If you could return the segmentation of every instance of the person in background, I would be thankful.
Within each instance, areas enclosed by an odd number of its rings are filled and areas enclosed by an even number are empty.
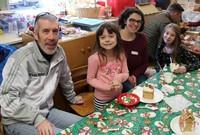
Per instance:
[[[58,43],[59,22],[55,16],[47,12],[43,12],[38,14],[35,21],[34,34],[35,41],[15,51],[9,58],[7,62],[3,71],[3,81],[0,88],[0,102],[2,119],[6,132],[10,135],[52,135],[56,134],[78,121],[83,118],[73,114],[53,108],[53,96],[58,85],[59,84],[66,99],[75,104],[83,104],[83,98],[75,95],[74,88],[69,67],[66,61],[66,57],[64,51]]]
[[[156,51],[158,46],[157,46],[162,32],[166,25],[168,25],[170,23],[174,23],[179,24],[181,20],[181,17],[182,13],[184,10],[181,6],[181,5],[177,3],[172,3],[174,4],[169,5],[166,11],[164,12],[162,12],[155,16],[143,31],[147,38],[148,44],[148,50],[149,62],[155,63],[156,59]]]
[[[107,22],[100,25],[100,26],[96,32],[96,41],[93,54],[88,58],[88,63],[87,80],[90,85],[95,88],[94,93],[95,98],[94,101],[95,110],[100,110],[111,101],[116,98],[117,98],[119,94],[121,94],[123,88],[122,84],[128,77],[128,73],[127,62],[125,54],[121,44],[121,39],[118,28],[113,24],[109,22]]]
[[[147,45],[147,40],[145,36],[141,33],[139,33],[143,30],[144,26],[144,16],[142,12],[139,9],[130,7],[124,10],[120,15],[118,20],[118,24],[121,29],[120,28],[120,33],[122,40],[122,44],[127,56],[127,63],[129,71],[129,77],[127,81],[123,83],[124,89],[123,87],[123,92],[126,92],[131,89],[138,84],[139,84],[147,79],[147,77],[145,74],[148,64]]]
[[[183,74],[189,71],[192,71],[197,69],[200,68],[200,62],[198,58],[185,49],[183,44],[181,42],[180,34],[181,36],[180,28],[177,24],[173,23],[170,23],[164,28],[163,33],[161,36],[161,41],[158,47],[156,61],[157,61],[156,70],[158,71],[160,70],[159,63],[162,67],[166,64],[168,67],[171,62],[176,63],[180,65],[180,66],[172,72],[177,73]]]

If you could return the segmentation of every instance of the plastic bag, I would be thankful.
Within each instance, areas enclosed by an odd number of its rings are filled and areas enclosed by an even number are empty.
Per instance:
[[[182,18],[183,22],[198,22],[200,19],[200,12],[194,11],[184,11],[182,14]]]

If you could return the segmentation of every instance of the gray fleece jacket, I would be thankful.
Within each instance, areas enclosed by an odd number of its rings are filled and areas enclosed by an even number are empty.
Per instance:
[[[75,95],[74,88],[69,67],[66,61],[66,57],[64,52],[60,45],[57,46],[57,50],[52,58],[50,63],[44,58],[39,49],[36,42],[32,42],[14,52],[9,58],[4,68],[3,73],[3,81],[0,87],[0,101],[2,120],[4,125],[7,125],[19,122],[23,122],[27,124],[32,124],[36,127],[44,120],[49,111],[53,106],[53,96],[59,82],[60,85],[64,95],[71,103],[75,103]]]

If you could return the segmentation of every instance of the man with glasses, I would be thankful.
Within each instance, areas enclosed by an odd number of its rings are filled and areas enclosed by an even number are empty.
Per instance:
[[[14,52],[8,60],[5,66],[3,73],[3,80],[2,84],[0,88],[0,97],[1,113],[3,118],[3,122],[6,132],[10,135],[53,135],[59,132],[73,124],[83,118],[73,114],[72,114],[53,108],[53,96],[57,87],[58,82],[66,99],[75,104],[83,104],[83,98],[75,95],[73,84],[69,67],[66,61],[65,53],[64,52],[60,45],[58,45],[59,22],[55,16],[47,12],[38,14],[35,20],[34,33],[33,33],[35,41],[30,43]]]
[[[182,13],[184,10],[181,6],[181,5],[177,3],[174,3],[170,5],[165,12],[163,12],[155,16],[152,20],[147,26],[144,30],[144,34],[146,35],[148,43],[148,51],[149,61],[151,62],[155,62],[156,60],[156,53],[159,40],[162,32],[166,25],[168,25],[170,23],[175,23],[179,25],[180,21],[181,21],[181,17]]]

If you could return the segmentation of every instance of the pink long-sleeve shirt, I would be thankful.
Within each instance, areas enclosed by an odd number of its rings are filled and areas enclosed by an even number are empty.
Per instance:
[[[125,56],[123,56],[123,60],[121,61],[115,59],[117,58],[112,58],[108,57],[107,60],[107,64],[104,66],[100,66],[100,61],[97,53],[95,53],[88,58],[88,63],[87,80],[90,85],[95,88],[94,94],[97,99],[106,101],[110,101],[116,98],[121,92],[122,91],[122,87],[118,89],[114,90],[110,90],[110,86],[109,83],[114,79],[116,79],[120,81],[121,82],[123,82],[128,79],[129,73],[127,65],[127,61]]]

